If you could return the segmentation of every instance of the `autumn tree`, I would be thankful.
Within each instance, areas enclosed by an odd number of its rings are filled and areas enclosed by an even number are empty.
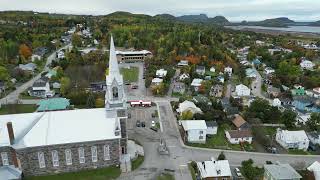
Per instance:
[[[19,48],[19,53],[21,57],[25,60],[29,59],[31,57],[32,53],[30,48],[25,44],[21,44]]]
[[[64,95],[68,94],[69,90],[70,92],[71,86],[71,82],[69,78],[68,77],[65,77],[61,78],[60,82],[61,84],[60,91],[62,95]]]

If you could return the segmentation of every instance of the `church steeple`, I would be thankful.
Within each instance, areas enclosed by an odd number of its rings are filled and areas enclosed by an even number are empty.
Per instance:
[[[113,37],[111,34],[110,47],[109,63],[109,74],[118,75],[120,75],[119,70],[118,63],[116,55],[116,52],[113,39]]]

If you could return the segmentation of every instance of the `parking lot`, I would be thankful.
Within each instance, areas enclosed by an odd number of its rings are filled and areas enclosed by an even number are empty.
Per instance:
[[[153,107],[130,107],[128,111],[129,115],[127,127],[128,130],[132,130],[149,131],[155,133],[159,133],[150,129],[151,126],[152,128],[152,121],[154,121],[154,127],[157,127],[159,122],[159,119],[157,113],[157,107],[155,106],[151,106]],[[144,127],[143,128],[143,123],[146,126]]]

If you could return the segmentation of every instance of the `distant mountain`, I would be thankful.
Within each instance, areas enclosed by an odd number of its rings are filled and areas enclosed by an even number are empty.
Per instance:
[[[308,25],[312,26],[320,26],[320,19],[319,21],[313,22]]]
[[[176,20],[176,17],[172,15],[168,14],[160,14],[153,16],[156,18],[170,20]]]
[[[176,18],[177,20],[190,23],[209,23],[223,25],[229,24],[229,21],[223,16],[215,16],[217,17],[210,18],[205,14],[202,14],[198,15],[184,15]]]
[[[267,19],[262,21],[250,22],[245,21],[241,22],[241,24],[246,25],[262,26],[269,27],[286,27],[290,25],[294,25],[295,23],[296,22],[286,17],[278,17],[280,18]]]
[[[210,18],[210,22],[217,24],[223,24],[223,25],[231,23],[227,20],[229,19],[227,19],[223,16],[217,16],[213,18]]]

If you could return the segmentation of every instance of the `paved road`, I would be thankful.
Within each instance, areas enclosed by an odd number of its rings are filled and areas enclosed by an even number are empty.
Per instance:
[[[41,73],[42,73],[49,70],[50,66],[50,65],[55,58],[56,56],[56,52],[62,49],[64,49],[68,48],[71,44],[69,44],[65,46],[54,52],[50,55],[48,57],[43,71],[38,74],[31,79],[27,82],[16,88],[16,90],[10,93],[5,97],[1,99],[0,100],[0,104],[5,104],[21,102],[19,100],[19,95],[33,85],[33,83],[41,77]],[[22,103],[24,102],[22,101],[21,101]]]
[[[253,68],[255,72],[256,76],[256,78],[252,83],[251,85],[252,93],[254,96],[265,99],[265,100],[269,101],[270,104],[274,103],[273,102],[273,100],[266,97],[262,94],[262,88],[263,80],[259,72],[254,68]]]

